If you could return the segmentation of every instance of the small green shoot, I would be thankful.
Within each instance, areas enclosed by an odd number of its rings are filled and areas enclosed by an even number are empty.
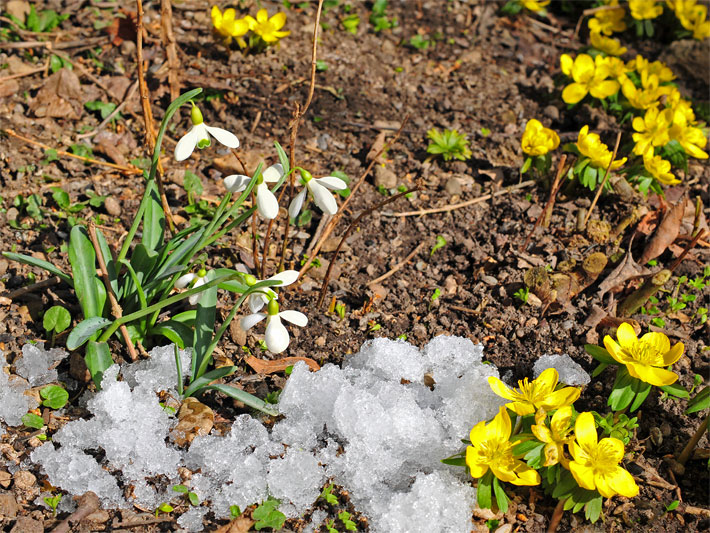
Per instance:
[[[69,18],[69,14],[58,15],[54,10],[43,10],[39,12],[36,11],[35,5],[30,5],[30,12],[27,14],[23,28],[32,32],[41,33],[49,32],[57,27],[60,23]]]
[[[360,21],[360,17],[356,14],[350,14],[341,20],[341,24],[345,30],[352,34],[357,34],[358,28]]]
[[[513,297],[516,298],[522,302],[522,304],[526,304],[528,301],[530,290],[528,287],[523,287],[519,289],[514,293]]]
[[[270,528],[277,530],[282,528],[286,520],[286,516],[277,509],[281,501],[275,499],[269,498],[252,512],[252,518],[257,521],[254,525],[255,530],[260,530],[266,528]]]
[[[44,426],[44,421],[42,417],[37,415],[33,413],[27,413],[22,417],[22,421],[25,426],[35,429],[42,429]]]
[[[51,508],[52,512],[52,516],[55,517],[57,512],[57,508],[62,498],[62,494],[58,494],[50,497],[44,497],[43,499],[46,504]]]
[[[55,305],[45,312],[43,319],[43,325],[46,332],[51,335],[50,344],[54,345],[56,335],[61,333],[69,327],[71,323],[71,316],[68,310],[61,306]]]
[[[445,245],[449,243],[447,241],[443,236],[439,235],[438,235],[436,239],[436,242],[430,251],[430,257],[438,250],[445,246]]]
[[[336,496],[332,492],[334,488],[334,484],[330,484],[325,486],[322,491],[320,495],[321,498],[325,499],[326,502],[331,505],[338,505],[338,500]]]
[[[374,31],[377,32],[395,27],[399,24],[396,18],[389,19],[386,13],[388,0],[375,0],[372,7],[372,11],[369,18],[370,22],[374,27]]]
[[[344,303],[338,302],[335,306],[335,312],[342,321],[345,317],[346,311],[346,306]]]
[[[60,409],[67,404],[69,397],[68,392],[62,387],[55,385],[48,385],[40,390],[40,395],[43,400],[41,405],[54,409]]]
[[[338,513],[338,517],[344,525],[346,530],[351,531],[357,531],[357,527],[354,521],[350,520],[351,514],[346,511],[342,511]]]
[[[317,60],[316,63],[316,70],[319,72],[323,72],[328,70],[328,65],[325,61],[321,60]]]
[[[678,508],[680,502],[678,501],[680,500],[675,500],[671,502],[665,507],[666,512],[670,512]]]
[[[166,503],[162,503],[157,507],[155,512],[155,516],[158,517],[160,513],[171,513],[174,509],[170,504]]]
[[[495,519],[490,519],[486,521],[485,525],[488,527],[489,531],[495,531],[498,527],[500,521]]]
[[[491,130],[485,127],[481,127],[480,132],[483,137],[487,137],[490,135],[491,131]]]
[[[432,141],[427,148],[428,153],[436,155],[441,155],[445,161],[449,161],[455,158],[464,162],[471,157],[472,153],[468,146],[467,135],[458,133],[456,130],[447,129],[442,132],[435,128],[433,128],[427,132],[427,137]]]
[[[441,294],[441,290],[437,287],[434,291],[430,298],[430,299],[432,303],[435,301],[439,298]]]
[[[106,119],[114,112],[117,107],[115,103],[98,101],[89,101],[84,104],[85,108],[90,111],[98,111],[102,120]],[[112,117],[111,121],[114,122],[122,118],[120,112]]]
[[[193,506],[199,506],[200,504],[199,498],[195,492],[189,491],[188,487],[184,485],[173,485],[173,491],[179,493],[186,494],[189,501]]]
[[[412,36],[409,41],[409,45],[416,49],[421,50],[426,50],[431,46],[432,42],[421,34],[417,34]]]
[[[232,505],[229,507],[230,515],[231,519],[235,519],[241,516],[242,512],[239,506],[237,505]]]

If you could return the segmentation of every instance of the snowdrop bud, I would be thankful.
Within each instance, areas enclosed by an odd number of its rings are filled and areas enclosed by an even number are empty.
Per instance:
[[[244,274],[244,282],[245,282],[247,286],[253,286],[257,281],[256,277],[250,274],[246,274],[245,276]]]
[[[193,125],[198,125],[202,123],[203,123],[203,116],[200,109],[196,106],[193,104],[191,111],[191,120]]]
[[[278,315],[279,311],[279,306],[277,302],[278,301],[271,299],[273,300],[270,300],[267,307],[267,311],[269,315]]]
[[[308,171],[304,169],[300,169],[301,176],[303,180],[304,183],[308,183],[313,178],[312,174]]]

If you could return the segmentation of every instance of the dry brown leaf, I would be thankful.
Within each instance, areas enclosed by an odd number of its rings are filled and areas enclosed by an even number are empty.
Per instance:
[[[601,298],[605,293],[614,288],[622,286],[628,280],[635,277],[651,273],[646,267],[642,266],[635,262],[630,251],[631,242],[629,248],[624,258],[614,270],[600,283],[599,287],[598,296]]]
[[[301,357],[288,357],[272,361],[259,359],[253,356],[248,356],[245,361],[250,366],[258,373],[263,374],[269,374],[284,371],[287,367],[291,366],[300,361],[304,362],[314,371],[318,371],[320,367],[317,362],[309,358]]]
[[[31,103],[30,108],[34,113],[36,117],[50,117],[72,119],[78,119],[82,113],[83,103],[82,91],[79,79],[73,70],[62,68],[48,78]]]
[[[233,520],[229,523],[217,529],[214,533],[248,533],[255,522],[250,518],[244,516],[240,516]]]
[[[171,438],[177,445],[182,446],[190,443],[199,435],[208,435],[212,428],[214,423],[214,413],[211,409],[194,398],[188,397],[183,402],[178,413],[178,423],[171,432]]]
[[[642,265],[659,256],[673,243],[678,236],[682,219],[685,212],[687,198],[683,197],[665,213],[663,218],[654,235],[641,256],[638,262]]]

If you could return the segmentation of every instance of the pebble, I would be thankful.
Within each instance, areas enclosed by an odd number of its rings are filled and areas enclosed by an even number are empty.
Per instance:
[[[387,189],[391,189],[396,188],[397,184],[397,175],[391,170],[385,166],[377,165],[375,171],[374,183],[376,187],[383,187]]]
[[[18,209],[14,207],[12,207],[7,210],[6,215],[6,220],[9,221],[14,221],[18,219],[19,213]]]
[[[319,347],[323,347],[326,343],[326,341],[325,337],[321,336],[317,338],[316,338],[314,342],[315,345]]]
[[[451,177],[446,181],[445,189],[448,194],[452,196],[460,196],[462,193],[462,188],[460,180],[456,177]]]
[[[43,533],[44,529],[44,523],[29,517],[24,516],[18,518],[14,526],[10,531],[10,533]]]
[[[559,110],[556,106],[552,105],[548,105],[543,111],[544,116],[549,118],[554,121],[558,120],[559,118]]]
[[[15,487],[21,490],[28,490],[34,487],[36,483],[37,479],[31,472],[24,470],[20,470],[14,474],[14,483]]]
[[[104,206],[108,214],[112,216],[116,217],[120,216],[122,210],[120,202],[112,196],[108,196],[105,200]]]
[[[498,285],[498,281],[494,276],[486,275],[481,278],[483,282],[490,286],[494,286]]]
[[[121,53],[126,56],[134,56],[136,48],[136,44],[132,41],[128,40],[124,40],[120,46]]]
[[[9,492],[4,493],[0,494],[0,516],[7,518],[15,518],[20,508],[13,494]]]

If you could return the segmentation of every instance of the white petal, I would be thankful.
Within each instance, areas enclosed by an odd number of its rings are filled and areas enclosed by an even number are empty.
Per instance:
[[[178,278],[175,284],[175,288],[181,289],[187,287],[197,276],[193,273],[188,273]]]
[[[277,285],[276,287],[282,287],[287,286],[293,283],[297,280],[299,276],[299,272],[294,270],[286,270],[267,279],[272,280],[282,281],[281,285]]]
[[[210,127],[205,125],[206,131],[222,144],[230,148],[238,148],[240,143],[238,139],[235,135],[228,131],[223,129],[214,127]]]
[[[178,161],[183,161],[190,157],[200,139],[200,130],[193,126],[188,133],[183,136],[178,142],[175,149],[175,159]]]
[[[326,176],[328,177],[318,178],[316,181],[320,184],[330,189],[335,190],[342,190],[347,188],[347,184],[341,179],[336,177],[330,176]]]
[[[315,179],[310,181],[309,181],[307,185],[313,195],[315,204],[325,213],[332,215],[337,212],[337,202],[327,188],[320,184]]]
[[[279,313],[279,317],[291,323],[301,327],[305,327],[308,323],[308,319],[306,315],[300,312],[292,310],[284,310]]]
[[[265,334],[265,342],[269,351],[275,354],[281,353],[288,347],[290,340],[288,332],[281,322],[279,315],[270,315],[268,319]]]
[[[282,177],[284,173],[282,165],[277,163],[269,167],[263,171],[262,175],[265,182],[277,182]]]
[[[189,303],[194,306],[198,304],[203,294],[202,292],[191,295],[188,299]]]
[[[270,220],[275,218],[278,214],[279,208],[277,199],[265,183],[263,183],[257,186],[256,197],[257,208],[264,218]]]
[[[249,307],[252,313],[258,313],[264,306],[268,302],[265,296],[261,294],[252,294],[249,296],[248,303]]]
[[[240,323],[241,328],[245,331],[249,329],[257,324],[264,319],[267,315],[263,313],[253,313],[255,314],[248,315],[241,320]]]
[[[293,219],[297,217],[299,214],[303,205],[307,192],[308,191],[304,188],[292,201],[289,207],[289,217]]]
[[[224,184],[226,189],[231,192],[240,192],[244,190],[247,186],[251,178],[247,176],[243,175],[231,175],[224,178]]]
[[[193,288],[195,288],[201,286],[207,283],[207,276],[201,276],[203,277],[199,277],[193,286]]]

